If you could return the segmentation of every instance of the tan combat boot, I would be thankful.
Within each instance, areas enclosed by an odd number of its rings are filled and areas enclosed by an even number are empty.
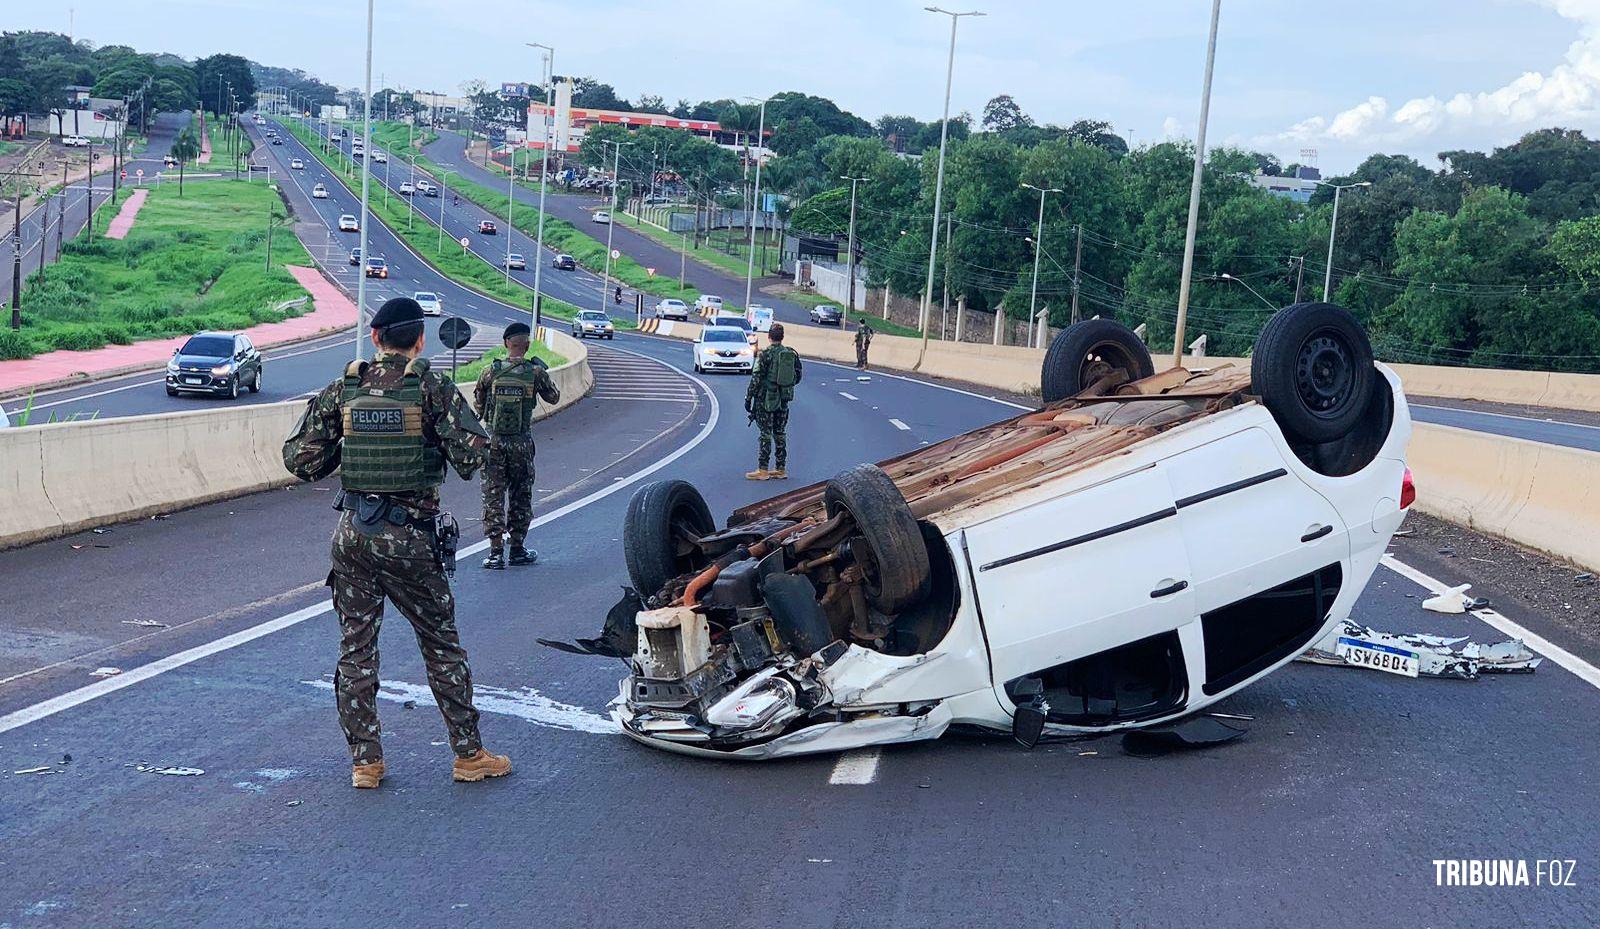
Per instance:
[[[786,480],[788,477],[786,469],[780,468],[772,471],[768,472],[768,480]]]
[[[370,763],[353,765],[351,784],[353,788],[366,789],[377,788],[381,780],[385,775],[385,765],[383,760]]]
[[[770,479],[772,475],[769,471],[764,468],[759,468],[756,470],[745,473],[746,480],[762,481]]]
[[[500,777],[510,774],[513,766],[508,756],[492,754],[480,747],[473,755],[464,757],[457,756],[453,764],[453,780],[460,782],[477,782],[489,777]]]

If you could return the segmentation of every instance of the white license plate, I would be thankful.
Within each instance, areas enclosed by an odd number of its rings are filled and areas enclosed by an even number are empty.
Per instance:
[[[184,384],[195,385],[203,384],[203,379],[196,377],[184,377],[182,380]]]
[[[1336,653],[1348,664],[1410,677],[1419,677],[1420,657],[1416,652],[1377,643],[1341,636],[1336,643]]]

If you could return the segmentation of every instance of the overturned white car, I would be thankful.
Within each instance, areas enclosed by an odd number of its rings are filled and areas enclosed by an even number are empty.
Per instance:
[[[1404,458],[1410,419],[1397,377],[1373,360],[1367,337],[1350,315],[1329,304],[1299,304],[1281,310],[1261,333],[1249,369],[1153,372],[1149,352],[1129,330],[1107,319],[1077,323],[1053,340],[1043,370],[1045,408],[743,508],[718,531],[699,492],[682,480],[641,486],[628,506],[625,543],[632,588],[612,611],[601,638],[559,647],[626,658],[631,670],[612,709],[627,735],[654,746],[708,757],[756,759],[934,738],[958,723],[1011,733],[1029,745],[1045,734],[1103,732],[1168,723],[1228,696],[1296,657],[1347,617],[1413,498]]]

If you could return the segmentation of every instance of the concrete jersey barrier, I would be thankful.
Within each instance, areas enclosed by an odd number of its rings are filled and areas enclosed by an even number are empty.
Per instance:
[[[0,429],[0,500],[0,547],[13,547],[88,529],[296,483],[282,465],[282,446],[305,406],[304,400],[195,411]],[[569,360],[549,373],[563,395],[559,404],[539,407],[535,419],[545,418],[582,400],[594,383],[585,345],[557,331],[553,348]]]

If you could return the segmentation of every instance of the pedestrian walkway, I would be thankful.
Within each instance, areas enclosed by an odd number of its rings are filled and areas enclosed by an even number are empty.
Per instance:
[[[146,189],[140,188],[131,193],[117,214],[110,222],[105,233],[106,238],[121,240],[125,238],[132,226],[134,221],[148,194]]]
[[[86,351],[53,351],[25,359],[0,361],[0,395],[18,393],[79,378],[103,376],[155,367],[166,362],[188,338],[184,336],[170,339],[150,340]],[[323,332],[352,327],[355,321],[355,307],[351,300],[331,284],[315,269],[289,266],[288,270],[310,294],[314,304],[312,312],[280,322],[262,324],[243,330],[259,348],[308,338]]]
[[[690,379],[670,366],[646,357],[592,344],[588,348],[588,362],[594,377],[594,385],[590,400],[630,402],[696,403],[699,393]]]

